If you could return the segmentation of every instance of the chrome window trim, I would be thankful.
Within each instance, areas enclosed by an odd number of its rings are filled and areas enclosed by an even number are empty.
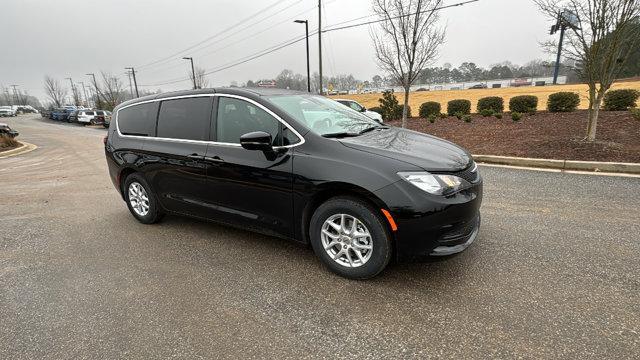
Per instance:
[[[118,117],[119,111],[133,106],[168,100],[199,97],[226,97],[239,99],[250,103],[258,107],[266,112],[277,120],[294,133],[300,140],[300,141],[294,144],[283,146],[276,146],[272,148],[276,149],[291,148],[304,144],[305,140],[302,135],[279,116],[272,111],[261,104],[253,100],[240,95],[217,93],[209,93],[207,94],[200,94],[184,95],[143,101],[121,107],[116,111],[114,120],[117,133],[121,137],[127,138],[148,139],[162,141],[201,144],[208,144],[233,147],[241,147],[240,143],[233,143],[209,141],[184,139],[170,138],[151,136],[127,135],[122,134],[119,128],[118,121]]]

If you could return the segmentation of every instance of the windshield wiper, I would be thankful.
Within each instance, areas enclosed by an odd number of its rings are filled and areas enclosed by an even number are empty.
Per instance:
[[[357,134],[360,135],[361,135],[368,132],[378,129],[387,129],[390,127],[382,126],[372,126],[367,128],[366,128],[362,130]]]
[[[326,138],[333,138],[352,137],[360,135],[358,134],[360,133],[342,132],[338,132],[334,133],[330,133],[321,135]]]

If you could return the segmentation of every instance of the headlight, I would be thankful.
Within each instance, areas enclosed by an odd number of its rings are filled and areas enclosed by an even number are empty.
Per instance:
[[[417,187],[431,194],[438,195],[448,195],[471,186],[471,184],[462,178],[453,175],[439,174],[431,174],[427,172],[399,172],[398,175],[405,180]]]

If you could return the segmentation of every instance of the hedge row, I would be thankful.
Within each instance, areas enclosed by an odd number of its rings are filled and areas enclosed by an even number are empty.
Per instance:
[[[603,109],[609,111],[618,111],[632,109],[637,106],[637,102],[640,97],[640,91],[632,89],[622,89],[607,92],[604,98]],[[559,92],[548,95],[547,108],[548,112],[571,112],[576,110],[580,103],[580,97],[578,93],[570,92]],[[403,107],[399,103],[392,91],[383,93],[383,97],[380,101],[380,106],[369,109],[383,114],[384,120],[401,119]],[[516,117],[519,118],[524,113],[534,114],[538,108],[538,97],[531,95],[522,95],[511,98],[508,105],[510,113],[517,113]],[[479,99],[477,105],[477,112],[485,116],[500,116],[504,111],[504,101],[502,97],[493,96]],[[456,99],[448,102],[446,112],[447,116],[456,116],[460,117],[471,114],[471,101],[464,99]],[[429,119],[434,119],[439,116],[443,117],[441,103],[433,101],[422,103],[419,109],[419,117]],[[411,117],[411,108],[408,107],[408,117]]]

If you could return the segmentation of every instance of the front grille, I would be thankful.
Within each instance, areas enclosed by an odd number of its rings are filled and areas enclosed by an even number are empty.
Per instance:
[[[469,167],[463,170],[455,172],[439,172],[442,174],[453,175],[462,178],[470,183],[474,183],[479,182],[480,178],[476,163],[472,161]]]

